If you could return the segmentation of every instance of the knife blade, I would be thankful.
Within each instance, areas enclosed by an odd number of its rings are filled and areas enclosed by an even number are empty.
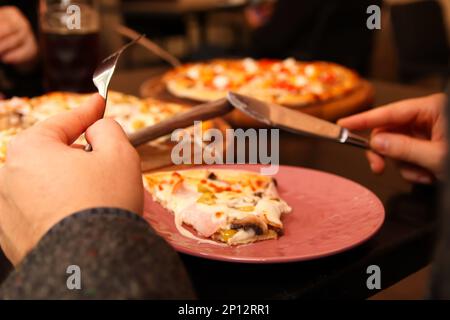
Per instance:
[[[233,92],[229,92],[227,96],[228,101],[236,108],[253,118],[268,125],[299,134],[319,137],[341,143],[348,144],[362,148],[369,149],[369,144],[368,139],[350,132],[348,129],[341,127],[331,122],[275,104],[263,102],[257,99]]]

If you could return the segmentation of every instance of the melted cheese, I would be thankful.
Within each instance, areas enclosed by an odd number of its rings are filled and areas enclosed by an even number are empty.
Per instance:
[[[192,67],[188,69],[186,73],[188,78],[192,79],[193,80],[198,80],[200,77],[200,71],[198,67]]]
[[[250,58],[247,58],[242,61],[245,71],[252,74],[257,72],[259,69],[258,65],[255,60]]]
[[[223,75],[218,75],[214,77],[213,81],[213,85],[218,89],[224,89],[228,86],[230,82],[229,78]]]
[[[229,243],[231,244],[238,243],[242,241],[248,240],[254,237],[255,236],[255,232],[251,229],[248,230],[240,229],[235,235],[228,240]]]

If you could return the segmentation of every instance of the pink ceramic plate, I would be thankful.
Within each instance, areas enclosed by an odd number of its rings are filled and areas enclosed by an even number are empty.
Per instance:
[[[279,172],[275,176],[278,183],[278,190],[281,197],[294,209],[291,213],[284,216],[283,222],[285,234],[277,240],[270,240],[234,247],[224,247],[201,243],[183,236],[176,229],[173,215],[152,200],[150,195],[146,194],[144,216],[158,233],[166,239],[174,248],[180,252],[209,259],[248,263],[277,263],[307,260],[326,256],[341,252],[362,243],[371,237],[381,226],[384,220],[384,209],[380,200],[371,192],[357,183],[335,175],[313,170],[296,167],[280,166]],[[220,168],[256,171],[260,169],[261,165],[227,165]]]

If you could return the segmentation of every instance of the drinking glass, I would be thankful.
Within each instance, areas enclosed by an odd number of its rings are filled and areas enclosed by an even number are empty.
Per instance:
[[[99,61],[99,30],[100,24],[97,0],[40,0],[39,17],[41,53],[43,57],[44,79],[45,88],[50,91],[93,92],[95,88],[92,82],[92,75]]]

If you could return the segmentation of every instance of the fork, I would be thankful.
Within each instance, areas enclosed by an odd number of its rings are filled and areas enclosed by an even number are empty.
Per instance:
[[[108,90],[109,84],[116,67],[119,58],[122,53],[128,48],[135,43],[141,38],[146,35],[142,34],[136,38],[123,46],[118,50],[100,62],[93,74],[93,82],[97,89],[99,93],[105,100],[105,106],[107,101]],[[92,151],[92,146],[88,143],[83,150],[88,151]]]
[[[109,84],[116,67],[119,58],[122,53],[128,48],[135,43],[145,35],[143,33],[136,38],[123,46],[118,50],[103,60],[99,65],[94,72],[93,76],[93,80],[94,84],[97,88],[100,95],[104,98],[106,103]]]

